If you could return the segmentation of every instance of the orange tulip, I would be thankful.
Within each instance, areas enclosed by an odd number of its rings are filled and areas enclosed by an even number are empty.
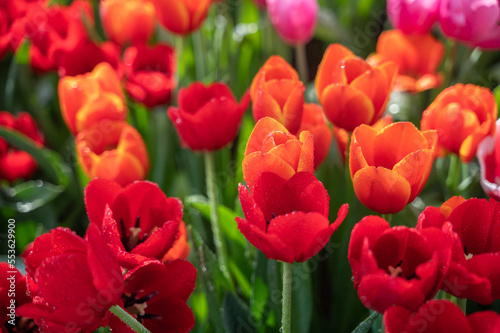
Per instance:
[[[398,76],[397,76],[394,89],[401,91],[407,91],[412,93],[416,93],[437,87],[441,85],[443,77],[437,70],[443,58],[445,49],[443,44],[431,34],[416,35],[418,34],[407,35],[399,30],[389,30],[382,33],[378,39],[376,53],[370,56],[367,60],[373,67],[388,61],[394,61],[398,66]]]
[[[285,180],[289,179],[298,172],[314,172],[314,147],[313,136],[307,131],[301,132],[298,138],[290,133],[286,128],[274,119],[269,117],[265,117],[258,121],[250,136],[246,149],[243,161],[243,177],[249,187],[252,188],[258,176],[263,172],[271,172],[276,174]]]
[[[305,88],[303,84],[299,79],[296,71],[282,58],[278,56],[271,56],[265,63],[256,75],[253,80],[250,90],[252,101],[252,106],[253,116],[256,122],[260,119],[267,116],[275,119],[285,126],[290,132],[295,133],[299,128],[302,116],[304,100],[303,95]]]
[[[426,182],[432,167],[434,152],[437,140],[437,133],[433,130],[420,132],[411,122],[392,123],[379,131],[367,125],[362,125],[355,129],[352,135],[350,149],[350,172],[355,192],[359,200],[368,208],[383,214],[399,212],[420,193]]]
[[[123,187],[136,180],[141,180],[146,177],[149,167],[149,159],[146,147],[142,138],[136,129],[125,122],[103,121],[79,133],[75,140],[78,162],[87,176],[91,179],[97,177],[115,181]]]
[[[437,130],[438,135],[439,155],[442,156],[449,152],[457,154],[464,163],[468,163],[475,156],[478,144],[486,137],[495,133],[495,123],[498,111],[494,96],[489,89],[470,84],[466,85],[458,84],[442,91],[422,115],[421,126],[422,130],[433,129]]]
[[[317,168],[323,161],[329,153],[333,135],[322,109],[320,105],[316,104],[304,104],[302,119],[298,133],[305,131],[307,131],[313,135],[314,141],[314,167]]]
[[[93,71],[89,73],[73,77],[69,76],[63,77],[59,82],[58,87],[58,91],[62,116],[71,132],[75,134],[91,126],[95,123],[105,119],[117,121],[125,120],[127,115],[125,100],[120,81],[114,69],[107,63],[101,63],[95,67]]]
[[[394,83],[397,71],[397,66],[392,60],[373,67],[361,58],[355,56],[350,50],[339,44],[332,44],[327,49],[319,66],[315,82],[317,96],[325,111],[326,117],[336,126],[351,131],[361,124],[371,125],[381,118],[386,108]]]
[[[156,17],[154,5],[148,0],[104,0],[99,3],[100,14],[104,29],[108,37],[117,44],[123,46],[129,43],[136,45],[138,44],[143,45],[147,43],[154,31],[156,21]]]
[[[161,25],[163,26],[168,30],[176,34],[183,35],[187,34],[199,28],[207,16],[208,10],[213,0],[151,0],[155,7],[158,19]]]

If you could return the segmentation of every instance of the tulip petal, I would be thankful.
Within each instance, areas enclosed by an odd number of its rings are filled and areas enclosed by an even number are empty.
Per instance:
[[[162,259],[163,255],[171,248],[174,242],[178,236],[179,226],[180,220],[172,220],[167,222],[160,228],[154,231],[150,234],[145,236],[147,236],[146,240],[135,247],[129,253],[135,254],[139,254],[146,257],[151,258]]]
[[[84,195],[87,214],[91,223],[95,223],[101,230],[106,204],[113,203],[117,195],[123,188],[117,183],[110,180],[98,178],[88,183],[85,189]]]
[[[431,170],[434,157],[432,149],[422,149],[411,153],[404,158],[394,166],[393,171],[399,174],[407,180],[411,187],[411,195],[408,202],[412,202],[420,193],[428,178]]]
[[[467,320],[470,326],[470,327],[474,328],[475,332],[480,333],[500,333],[500,316],[496,312],[492,311],[483,311],[481,312],[477,312],[467,316]]]
[[[253,188],[256,180],[261,173],[266,172],[272,172],[285,179],[289,179],[297,172],[292,167],[281,158],[271,153],[266,153],[254,152],[244,158],[242,167],[244,179],[249,187]]]
[[[257,151],[261,151],[264,141],[270,134],[274,132],[278,132],[289,133],[285,126],[280,123],[276,120],[270,117],[264,117],[257,122],[248,140],[247,146],[245,152],[245,156]]]
[[[319,66],[315,81],[315,87],[317,96],[322,96],[325,88],[332,83],[339,83],[346,84],[347,82],[344,71],[341,70],[341,60],[347,57],[353,57],[354,55],[350,50],[340,44],[333,44],[328,47],[323,56],[323,58]]]

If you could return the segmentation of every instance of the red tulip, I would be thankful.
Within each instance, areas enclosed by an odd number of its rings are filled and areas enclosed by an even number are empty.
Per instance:
[[[416,229],[436,228],[443,229],[453,244],[453,255],[449,270],[441,288],[459,298],[467,298],[483,304],[489,304],[495,299],[500,299],[500,203],[492,199],[488,202],[484,199],[471,199],[467,200],[455,197],[443,204],[440,208],[428,207],[421,213]]]
[[[329,195],[323,186],[312,173],[300,172],[287,180],[271,172],[263,172],[258,177],[254,185],[249,189],[241,184],[239,186],[239,197],[246,220],[238,217],[236,219],[239,229],[247,239],[251,243],[264,253],[268,258],[293,263],[294,261],[301,262],[308,260],[321,250],[344,219],[348,210],[348,204],[343,205],[338,213],[337,219],[330,225],[328,218],[329,208]]]
[[[145,178],[149,169],[149,158],[145,143],[137,130],[130,125],[124,122],[117,122],[105,120],[79,133],[75,139],[78,162],[87,176],[92,179],[98,177],[115,181],[122,186],[126,186],[136,180],[141,180]]]
[[[401,306],[411,311],[415,311],[426,301],[432,298],[439,289],[450,264],[451,256],[451,244],[440,230],[436,229],[416,230],[401,226],[390,228],[389,223],[377,216],[366,216],[353,228],[349,245],[348,259],[352,269],[354,285],[362,302],[365,306],[378,312],[383,313],[393,305]]]
[[[167,198],[156,184],[145,181],[135,182],[123,188],[115,182],[103,179],[93,179],[87,186],[85,192],[85,203],[90,222],[97,225],[102,232],[104,238],[116,255],[121,266],[131,269],[148,259],[160,259],[170,253],[169,261],[170,260],[187,258],[187,254],[179,252],[183,257],[174,257],[175,253],[170,252],[178,239],[183,207],[181,201],[176,198]],[[177,246],[181,247],[182,243]]]
[[[31,303],[31,298],[26,293],[26,278],[14,266],[4,262],[0,262],[0,332],[9,332],[8,329],[14,329],[16,328],[20,330],[25,329],[29,332],[29,329],[36,329],[33,324],[26,324],[18,317],[16,317],[16,309],[24,304]],[[25,325],[29,325],[26,327],[22,327]]]
[[[59,228],[54,229],[48,234],[42,235],[35,240],[33,249],[26,259],[26,266],[28,277],[32,280],[31,295],[34,299],[33,303],[23,305],[17,311],[19,315],[32,318],[43,332],[61,332],[66,329],[79,330],[90,332],[105,324],[107,310],[113,305],[120,304],[123,288],[123,279],[118,263],[95,225],[90,225],[85,239],[80,238],[67,229]]]
[[[148,48],[144,46],[129,47],[125,52],[124,57],[125,72],[126,80],[125,87],[130,96],[134,99],[150,108],[159,105],[168,103],[171,98],[171,94],[176,85],[175,74],[176,67],[175,54],[174,50],[170,46],[163,44],[157,44],[152,48]]]
[[[153,333],[169,332],[186,333],[192,329],[195,323],[194,315],[186,302],[195,288],[196,270],[193,265],[186,261],[178,260],[164,264],[153,259],[142,263],[125,274],[125,287],[122,299],[124,308],[148,329]],[[112,314],[109,327],[114,331],[123,333],[134,332],[119,319]]]
[[[10,182],[14,181],[21,178],[30,178],[36,170],[37,164],[31,155],[24,151],[17,150],[13,147],[10,147],[6,141],[2,138],[0,138],[0,178],[5,179]],[[16,119],[11,113],[4,111],[0,111],[0,126],[15,130],[32,140],[38,146],[42,146],[43,142],[43,137],[38,131],[36,124],[30,114],[23,112],[19,113]]]
[[[213,0],[200,0],[196,1],[186,0],[151,0],[155,6],[157,14],[158,20],[163,27],[176,34],[185,35],[198,29],[206,18],[210,6]]]
[[[153,35],[156,21],[155,9],[153,3],[148,0],[104,0],[99,3],[100,14],[104,29],[108,37],[114,42],[124,47],[128,42],[134,45],[145,45],[152,35]]]
[[[500,120],[497,120],[496,127],[495,136],[487,136],[479,145],[477,151],[477,155],[481,168],[481,186],[487,195],[497,200],[500,200],[500,134]]]
[[[202,83],[196,82],[187,87],[180,90],[178,98],[179,107],[170,107],[167,114],[174,125],[183,145],[194,151],[211,151],[220,149],[227,145],[234,140],[240,124],[243,115],[248,106],[249,100],[248,94],[245,94],[239,104],[237,102],[229,88],[225,84],[219,83],[214,83],[206,87]]]
[[[412,313],[406,309],[399,306],[395,306],[388,309],[384,316],[384,325],[387,333],[399,333],[403,332],[410,333],[500,333],[500,316],[496,313],[492,311],[477,312],[467,316],[454,304],[446,300],[432,300],[420,307],[416,313]]]

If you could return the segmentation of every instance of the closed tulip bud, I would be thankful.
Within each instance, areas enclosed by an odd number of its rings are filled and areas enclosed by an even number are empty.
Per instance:
[[[151,0],[155,6],[158,19],[161,25],[173,33],[181,35],[185,35],[198,29],[206,18],[209,8],[212,3],[212,0],[200,0],[196,1],[188,0]]]

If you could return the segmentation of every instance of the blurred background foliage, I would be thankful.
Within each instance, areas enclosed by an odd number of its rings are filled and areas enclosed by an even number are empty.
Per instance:
[[[281,264],[269,259],[248,243],[237,229],[234,216],[243,216],[238,198],[237,186],[242,180],[241,164],[246,144],[254,125],[250,110],[246,114],[234,145],[217,152],[217,182],[219,190],[221,224],[229,247],[229,267],[233,281],[226,281],[217,267],[209,223],[209,210],[206,197],[205,178],[202,156],[180,147],[178,138],[166,114],[166,106],[149,111],[137,104],[129,101],[129,122],[138,129],[147,144],[152,166],[148,179],[158,184],[168,196],[180,197],[184,204],[184,219],[188,225],[192,252],[189,259],[198,268],[198,285],[190,300],[197,322],[193,332],[220,332],[223,328],[229,332],[278,332],[281,315]],[[39,149],[21,137],[0,129],[0,135],[16,146],[31,153],[40,166],[32,181],[0,184],[0,231],[1,253],[6,253],[7,219],[16,219],[16,246],[19,253],[38,236],[57,226],[68,227],[83,236],[88,224],[83,198],[87,180],[77,164],[73,138],[63,122],[58,103],[56,73],[40,75],[33,73],[29,65],[27,43],[15,55],[9,54],[0,63],[0,109],[12,112],[27,111],[34,117],[45,137],[45,148]],[[293,50],[281,41],[270,24],[265,12],[258,10],[251,0],[229,0],[215,3],[201,30],[186,38],[174,37],[158,27],[156,38],[174,45],[177,52],[179,87],[184,87],[197,80],[205,82],[222,81],[228,84],[239,99],[248,88],[255,74],[270,55],[277,54],[295,65]],[[324,249],[308,262],[294,265],[293,306],[293,331],[297,333],[314,332],[350,332],[370,313],[362,306],[352,285],[350,268],[347,259],[347,249],[351,228],[364,216],[373,214],[356,199],[350,179],[333,143],[330,154],[317,172],[318,179],[322,181],[331,196],[330,210],[334,215],[342,203],[350,203],[349,215]],[[374,52],[378,35],[390,26],[387,20],[384,1],[368,0],[319,0],[321,8],[315,38],[306,46],[310,78],[314,77],[328,43],[341,42],[362,58]],[[425,189],[415,202],[393,217],[393,224],[414,226],[419,213],[428,205],[439,205],[453,194],[460,194],[466,197],[485,197],[479,186],[479,167],[475,161],[470,164],[457,188],[457,193],[450,193],[444,184],[449,160],[437,160]],[[500,52],[483,52],[460,46],[454,69],[455,82],[474,83],[494,90],[500,82]],[[419,95],[393,94],[388,109],[396,120],[409,120],[419,125],[422,112],[439,91],[429,91]],[[306,101],[316,102],[313,81],[307,84]],[[96,35],[105,38],[97,21]],[[500,308],[498,301],[492,305],[499,312]],[[93,1],[96,15],[98,2]],[[478,310],[478,304],[467,309]],[[56,1],[67,5],[72,1]],[[495,95],[500,99],[498,88]]]

